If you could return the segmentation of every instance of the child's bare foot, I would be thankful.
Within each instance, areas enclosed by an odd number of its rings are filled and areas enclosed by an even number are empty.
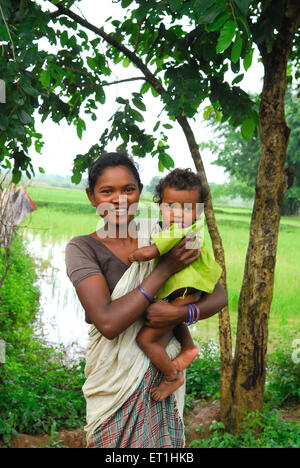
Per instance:
[[[185,350],[182,352],[172,361],[175,367],[178,371],[182,371],[189,366],[189,365],[198,355],[199,351],[197,347],[193,347],[195,348],[190,348]]]
[[[165,379],[158,386],[153,388],[151,391],[151,395],[153,399],[159,402],[163,401],[165,399],[181,386],[184,384],[184,376],[180,373],[178,371],[177,377],[176,379],[169,381]]]

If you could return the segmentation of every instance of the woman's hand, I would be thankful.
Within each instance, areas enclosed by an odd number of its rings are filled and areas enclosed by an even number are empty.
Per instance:
[[[154,303],[149,306],[146,312],[146,320],[145,324],[149,327],[154,328],[160,328],[169,326],[173,328],[178,324],[182,322],[182,314],[180,314],[178,307],[174,306],[163,300],[157,299]]]
[[[189,315],[186,305],[174,305],[162,300],[157,300],[149,306],[146,312],[146,325],[153,328],[161,328],[167,326],[171,326],[173,327],[182,322],[187,320]],[[214,315],[227,305],[227,295],[225,290],[219,281],[215,287],[214,291],[211,294],[207,293],[203,293],[200,300],[195,302],[200,310],[200,320],[206,319]]]
[[[185,237],[172,249],[167,253],[161,257],[157,267],[162,268],[168,272],[169,276],[181,270],[186,267],[192,263],[200,257],[201,253],[198,242],[196,241],[194,248],[190,248],[191,242],[195,242],[196,238],[194,234]]]

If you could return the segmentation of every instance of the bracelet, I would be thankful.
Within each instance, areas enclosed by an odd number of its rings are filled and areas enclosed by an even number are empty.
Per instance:
[[[140,285],[136,287],[140,290],[140,291],[147,299],[150,303],[153,303],[153,301],[149,296]]]
[[[187,307],[189,311],[189,321],[188,326],[192,325],[194,322],[194,309],[192,304],[188,304]]]
[[[194,304],[187,304],[186,307],[188,308],[189,314],[189,322],[186,322],[188,325],[189,326],[197,322],[200,318],[200,311],[197,305],[193,303]],[[196,311],[196,316],[195,314]]]
[[[194,323],[198,322],[200,318],[200,311],[199,307],[195,304],[193,304],[195,307],[197,311],[197,317]]]

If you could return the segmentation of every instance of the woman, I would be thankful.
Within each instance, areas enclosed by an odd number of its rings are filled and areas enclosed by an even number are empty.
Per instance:
[[[150,397],[151,389],[159,384],[163,377],[149,361],[136,343],[136,337],[145,320],[148,326],[158,328],[177,324],[188,319],[189,313],[185,306],[177,307],[160,300],[152,303],[152,299],[168,277],[195,261],[200,255],[200,250],[185,249],[186,239],[182,240],[167,254],[162,257],[155,269],[152,262],[135,263],[131,265],[128,259],[130,254],[139,247],[149,244],[150,232],[147,237],[137,234],[138,230],[133,213],[143,188],[139,175],[134,165],[126,155],[117,152],[100,156],[92,165],[89,174],[89,186],[87,194],[91,204],[99,209],[104,217],[104,228],[87,236],[80,236],[71,240],[66,248],[67,274],[75,286],[77,294],[86,313],[86,320],[93,324],[89,332],[90,340],[87,353],[85,370],[86,380],[83,389],[87,404],[87,423],[86,427],[88,448],[117,448],[132,447],[137,448],[182,447],[184,443],[182,416],[184,397],[183,387],[162,402],[157,402]],[[197,304],[201,312],[201,319],[208,318],[224,307],[227,301],[226,293],[218,282],[213,294],[204,294]],[[171,333],[165,339],[166,350],[172,360],[181,352],[179,344]],[[159,228],[156,222],[151,233]]]

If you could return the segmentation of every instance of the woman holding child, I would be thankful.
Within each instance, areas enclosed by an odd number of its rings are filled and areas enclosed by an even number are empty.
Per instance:
[[[170,186],[160,186],[160,200],[168,212],[168,216],[162,212],[163,221],[168,218],[167,227],[153,221],[149,234],[145,234],[134,219],[134,213],[143,187],[137,169],[126,155],[119,153],[109,153],[99,157],[90,168],[87,194],[92,205],[100,209],[104,222],[103,228],[89,235],[76,237],[69,242],[66,248],[67,273],[86,312],[86,321],[91,324],[85,370],[86,380],[83,389],[87,404],[87,442],[89,448],[181,448],[184,443],[184,429],[182,419],[184,399],[183,371],[198,354],[184,322],[190,323],[208,318],[222,309],[227,303],[226,293],[219,282],[220,269],[210,257],[204,247],[186,248],[195,238],[193,227],[197,222],[196,204],[204,201],[204,196],[198,176],[187,170],[179,170]],[[189,213],[183,218],[190,220],[183,226],[191,226],[188,234],[182,229],[182,239],[178,238],[170,250],[160,251],[159,241],[157,250],[153,241],[162,230],[174,227],[179,219],[178,211],[184,214],[184,204],[190,205]],[[170,278],[184,269],[188,272],[192,264],[197,265],[199,273],[193,284],[183,284],[166,297],[158,295]],[[177,201],[177,212],[172,206]]]

